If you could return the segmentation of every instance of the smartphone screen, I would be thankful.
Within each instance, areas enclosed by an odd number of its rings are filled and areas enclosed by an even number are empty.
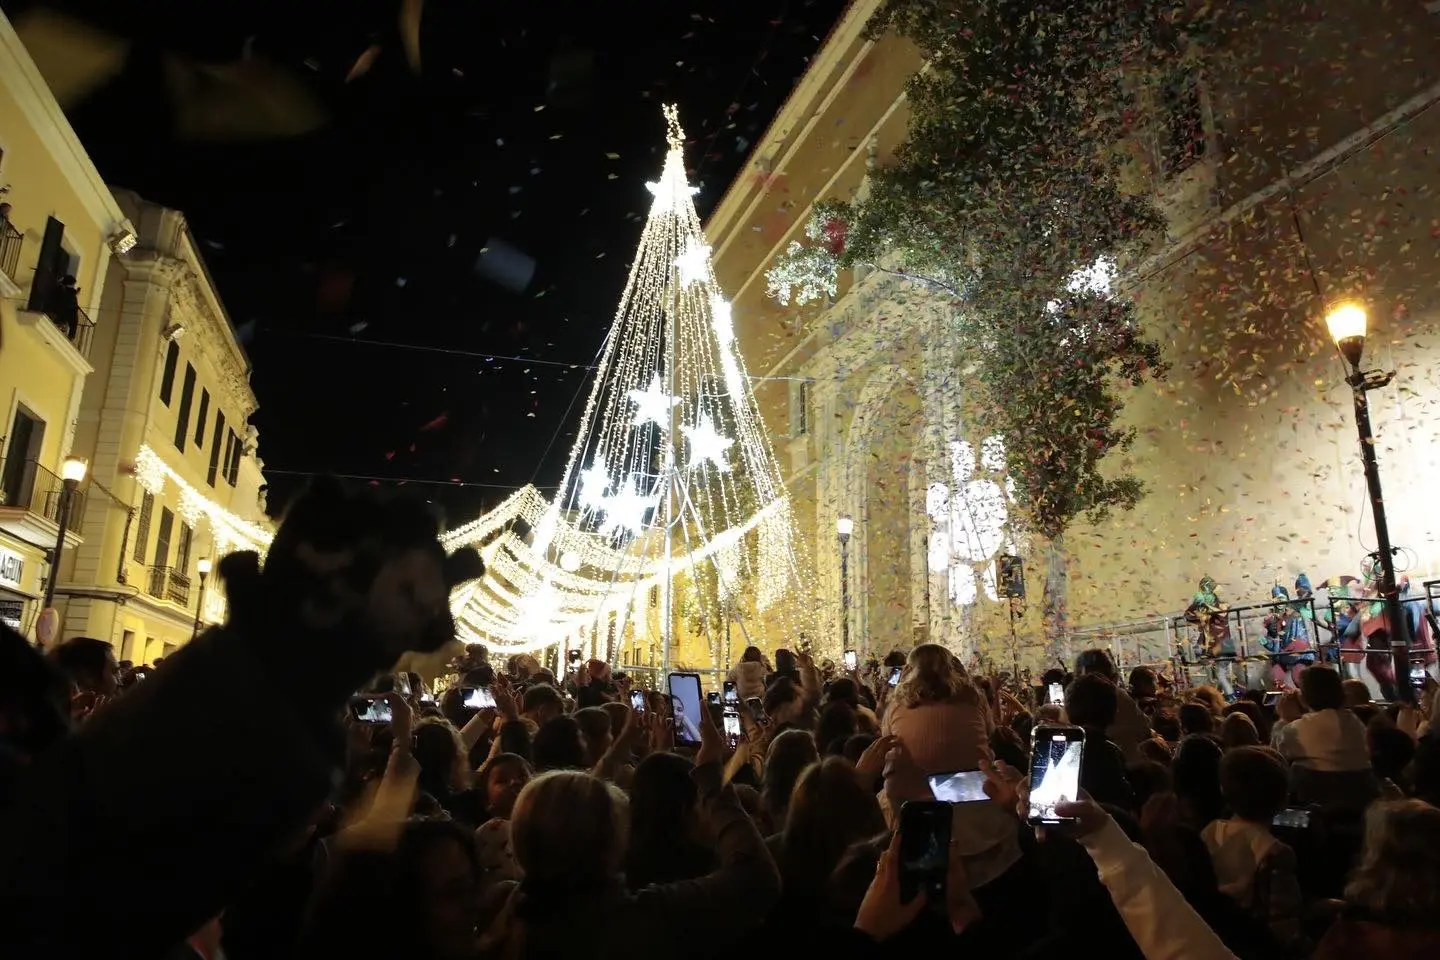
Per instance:
[[[577,663],[581,658],[583,652],[579,649],[570,649],[567,654],[568,662],[572,664]]]
[[[763,700],[759,697],[751,697],[746,700],[745,703],[751,714],[753,719],[756,724],[763,724],[766,720],[766,715],[763,704]]]
[[[727,680],[723,684],[723,690],[722,699],[725,704],[738,704],[739,700],[735,682]]]
[[[1084,732],[1079,727],[1040,725],[1033,730],[1028,820],[1031,825],[1055,824],[1071,822],[1074,818],[1062,818],[1054,811],[1057,804],[1078,799],[1081,767],[1084,749]]]
[[[711,691],[706,693],[706,699],[708,703],[717,705],[721,703],[721,695],[717,692]]]
[[[843,656],[843,662],[846,670],[855,670],[858,662],[857,658],[857,654],[855,650],[845,650]]]
[[[1062,683],[1049,683],[1047,698],[1049,703],[1053,704],[1064,705],[1064,691]]]
[[[897,686],[903,672],[903,667],[896,666],[891,668],[888,681],[888,685],[892,687]]]
[[[1409,677],[1412,688],[1419,692],[1425,689],[1427,674],[1425,667],[1421,664],[1412,664],[1410,670]]]
[[[392,711],[389,702],[382,697],[372,696],[358,696],[353,698],[350,703],[351,715],[357,721],[367,723],[389,723],[392,719]]]
[[[672,673],[666,678],[675,716],[675,735],[678,742],[697,745],[700,741],[699,726],[702,709],[707,709],[705,699],[702,695],[700,678],[698,674],[690,673]]]
[[[902,805],[900,820],[900,894],[902,902],[909,902],[922,891],[926,893],[931,904],[945,904],[945,883],[949,866],[949,851],[953,814],[950,804],[936,801],[912,801]]]
[[[1282,695],[1282,691],[1276,690],[1265,691],[1263,699],[1263,706],[1268,707],[1272,707],[1277,704]]]
[[[643,712],[647,709],[646,694],[644,690],[632,690],[630,694],[630,700],[631,708],[638,712]]]
[[[732,749],[738,744],[742,734],[740,717],[737,708],[727,706],[724,711],[723,718],[723,731]]]
[[[989,800],[984,791],[985,774],[980,770],[933,774],[926,776],[935,800],[947,803],[962,803]]]
[[[1310,824],[1310,810],[1302,808],[1286,808],[1275,815],[1272,820],[1272,826],[1298,829],[1307,829]]]
[[[492,693],[487,687],[459,687],[462,705],[467,708],[477,709],[495,708],[496,702]]]
[[[409,698],[412,694],[412,688],[408,674],[404,673],[396,673],[392,675],[393,679],[392,689],[400,695]]]

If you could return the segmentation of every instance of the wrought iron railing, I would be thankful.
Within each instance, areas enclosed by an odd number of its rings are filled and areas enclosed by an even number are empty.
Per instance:
[[[18,285],[19,281],[18,276],[19,263],[24,241],[24,235],[7,220],[0,220],[0,269],[10,280]]]
[[[189,577],[177,569],[169,566],[153,566],[148,568],[147,591],[154,598],[173,602],[183,606],[189,606],[191,583]]]
[[[64,480],[32,459],[8,459],[0,462],[0,508],[22,509],[58,524],[61,504],[64,493]],[[85,511],[85,492],[77,489],[73,493],[65,527],[72,533],[80,534]]]

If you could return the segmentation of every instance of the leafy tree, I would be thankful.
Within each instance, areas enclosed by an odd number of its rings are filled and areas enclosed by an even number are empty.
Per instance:
[[[772,277],[783,280],[830,262],[839,270],[864,264],[912,279],[954,299],[957,348],[973,371],[966,396],[980,429],[1004,437],[1019,523],[1047,540],[1046,620],[1053,640],[1065,628],[1063,534],[1077,516],[1098,519],[1114,508],[1131,508],[1143,495],[1142,481],[1104,461],[1132,443],[1134,432],[1120,424],[1126,391],[1166,372],[1159,346],[1141,332],[1131,303],[1109,288],[1117,268],[1148,248],[1163,234],[1163,221],[1149,198],[1123,189],[1124,142],[1143,90],[1171,76],[1183,42],[1179,0],[887,0],[866,27],[872,38],[897,31],[919,46],[929,66],[907,85],[912,114],[908,134],[892,165],[873,171],[864,198],[821,205],[807,235],[823,240],[824,256],[795,243]]]

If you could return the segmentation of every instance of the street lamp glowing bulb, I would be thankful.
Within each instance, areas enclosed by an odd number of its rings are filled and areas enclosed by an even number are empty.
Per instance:
[[[837,535],[843,539],[847,539],[852,535],[854,526],[854,519],[848,516],[840,516],[836,522]]]
[[[1346,301],[1334,305],[1326,314],[1326,323],[1332,339],[1338,344],[1347,339],[1354,338],[1365,338],[1367,330],[1367,315],[1363,306],[1353,301]]]
[[[78,483],[84,480],[88,469],[88,462],[82,458],[68,457],[62,462],[61,475],[62,480],[70,482]]]
[[[572,573],[579,569],[581,564],[579,556],[572,551],[565,551],[560,558],[559,565],[563,571]]]
[[[200,558],[197,562],[197,572],[203,577],[208,575],[212,569],[212,561],[208,558]]]

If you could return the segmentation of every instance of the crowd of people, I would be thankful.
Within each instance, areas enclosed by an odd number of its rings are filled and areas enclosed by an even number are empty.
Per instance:
[[[1435,957],[1440,946],[1440,735],[1432,729],[1433,683],[1414,707],[1370,703],[1369,693],[1324,664],[1305,669],[1297,690],[1268,705],[1261,694],[1229,703],[1212,687],[1165,695],[1144,667],[1122,678],[1105,650],[1091,650],[1032,692],[969,673],[945,647],[929,643],[842,671],[799,650],[749,648],[730,674],[743,727],[725,734],[724,703],[708,704],[683,728],[673,698],[596,659],[547,670],[529,656],[495,657],[469,646],[437,697],[416,674],[390,672],[403,651],[436,651],[455,638],[446,600],[452,586],[479,574],[475,554],[444,555],[433,520],[417,506],[320,486],[289,511],[266,560],[236,554],[220,564],[231,616],[151,671],[120,668],[108,643],[76,637],[43,654],[13,632],[0,639],[0,956],[233,960],[350,957],[464,960],[671,955],[705,957],[811,948],[839,957],[930,956],[1032,957],[1081,944],[1087,956],[1175,959]],[[1055,805],[1059,822],[1036,829],[1027,813],[1032,730],[1082,729],[1081,793]],[[904,834],[918,808],[942,809],[949,840],[925,885],[914,885]],[[933,777],[971,771],[983,780],[983,796],[937,807]]]

